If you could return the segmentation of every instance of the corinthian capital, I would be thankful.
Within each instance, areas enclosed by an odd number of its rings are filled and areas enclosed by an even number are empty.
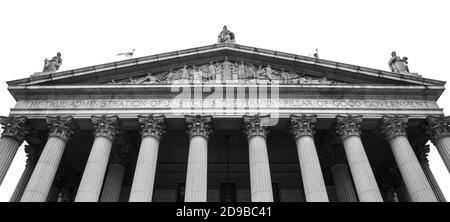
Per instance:
[[[186,115],[185,118],[187,125],[187,132],[191,138],[195,136],[201,136],[207,139],[208,139],[210,134],[212,133],[212,116],[199,116],[201,115],[192,116]]]
[[[92,121],[94,125],[94,135],[97,137],[105,137],[111,140],[113,140],[115,136],[119,134],[119,129],[118,116],[114,115],[115,116],[109,116],[104,115],[100,116],[92,116]]]
[[[27,157],[26,163],[28,166],[28,164],[32,165],[36,164],[40,154],[42,152],[42,148],[41,148],[36,145],[25,145],[24,149]]]
[[[430,146],[425,144],[425,145],[418,146],[414,147],[414,150],[416,155],[418,159],[421,164],[428,164],[428,154],[430,151]]]
[[[450,116],[430,116],[426,118],[427,126],[427,133],[432,141],[439,139],[443,137],[450,136]]]
[[[351,136],[360,136],[361,134],[361,129],[362,115],[352,115],[344,116],[338,115],[336,118],[336,132],[341,138],[343,140]]]
[[[390,140],[398,136],[405,136],[407,135],[406,131],[408,120],[408,115],[383,115],[382,119],[381,120],[381,127],[380,125],[381,131],[381,135],[385,136],[388,140]]]
[[[293,138],[297,139],[303,136],[308,136],[313,137],[315,131],[317,120],[317,115],[308,115],[302,114],[301,116],[293,115],[291,115],[290,120],[290,133],[295,137]]]
[[[3,130],[2,137],[10,137],[22,142],[27,133],[27,128],[25,124],[26,124],[27,118],[23,116],[19,117],[9,116],[11,117],[0,116],[0,122],[3,126],[2,125]]]
[[[257,115],[253,116],[249,116],[245,115],[244,117],[243,115],[244,127],[244,132],[247,136],[248,140],[249,139],[255,136],[261,136],[265,138],[266,138],[269,133],[269,131],[268,127],[265,123],[270,117],[270,115],[262,116]]]
[[[162,115],[157,116],[151,115],[144,116],[139,114],[138,119],[138,123],[141,130],[140,132],[142,136],[142,138],[149,136],[156,138],[158,140],[160,140],[162,136],[165,132],[164,128],[165,121],[165,117]]]
[[[58,116],[52,117],[54,116],[48,116],[46,119],[49,129],[49,137],[57,137],[67,142],[67,141],[73,133],[73,131],[71,128],[73,118],[71,116],[61,117],[63,116]]]

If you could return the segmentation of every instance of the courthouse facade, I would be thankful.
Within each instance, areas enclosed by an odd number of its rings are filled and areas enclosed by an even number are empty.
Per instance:
[[[2,117],[3,131],[0,143],[0,184],[19,148],[23,143],[28,157],[25,169],[10,201],[35,202],[53,201],[66,202],[92,201],[96,202],[133,201],[175,202],[180,201],[243,202],[247,201],[342,202],[427,202],[446,201],[428,166],[427,155],[430,147],[426,144],[430,139],[440,154],[446,166],[450,171],[450,120],[436,102],[444,90],[445,82],[426,78],[414,73],[384,71],[308,57],[236,44],[232,35],[211,45],[65,71],[36,73],[29,77],[8,82],[8,88],[17,102],[7,117]]]

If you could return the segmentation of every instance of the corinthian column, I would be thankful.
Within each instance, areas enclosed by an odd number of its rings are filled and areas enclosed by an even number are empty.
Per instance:
[[[36,165],[39,156],[41,151],[41,149],[35,146],[26,145],[25,147],[25,151],[27,158],[25,168],[13,193],[10,199],[10,202],[19,202],[22,195],[29,180]]]
[[[268,126],[264,124],[264,120],[269,118],[269,116],[260,116],[243,116],[244,124],[244,132],[247,137],[249,145],[249,159],[250,171],[251,193],[251,198],[252,202],[273,202],[273,194],[271,178],[270,169],[267,150],[266,139],[269,132]]]
[[[188,161],[186,182],[185,195],[185,202],[206,202],[207,198],[207,144],[209,136],[212,131],[212,116],[185,116],[190,140]]]
[[[303,184],[306,200],[308,202],[329,202],[325,184],[319,160],[314,142],[314,136],[317,119],[317,115],[305,116],[307,115],[298,116],[292,115],[290,118],[290,132],[294,137],[296,142]]]
[[[443,116],[439,116],[435,117],[431,116],[426,118],[428,125],[428,133],[433,144],[434,144],[438,151],[449,172],[450,172],[450,116],[445,117]]]
[[[118,133],[118,116],[112,116],[108,117],[104,115],[102,116],[93,116],[92,121],[94,125],[94,132],[95,138],[84,172],[76,195],[75,202],[98,202],[100,194],[112,145],[114,138]]]
[[[387,140],[390,145],[393,154],[411,199],[414,202],[436,202],[437,200],[418,161],[410,144],[406,136],[406,130],[408,119],[407,115],[384,115],[381,121],[381,133]]]
[[[349,115],[350,116],[337,116],[337,131],[342,141],[351,172],[358,196],[360,202],[383,202],[383,200],[370,164],[365,152],[360,136],[361,132],[362,115],[357,115],[353,116]]]
[[[140,131],[142,137],[135,171],[129,201],[132,202],[151,202],[152,198],[154,183],[159,145],[159,141],[164,133],[164,129],[165,117],[161,115],[157,116],[150,115],[148,116],[138,116],[138,122],[141,130]]]
[[[429,145],[418,145],[414,144],[416,145],[414,148],[417,157],[424,173],[427,178],[428,182],[429,182],[434,193],[439,202],[447,202],[444,195],[441,190],[432,172],[429,167],[429,162],[427,157],[430,150],[430,149]]]
[[[50,129],[48,139],[30,179],[22,196],[21,202],[45,202],[49,193],[66,145],[69,138],[73,133],[70,127],[72,121],[72,117],[64,117],[58,116],[56,117],[47,117],[47,123]]]
[[[14,116],[8,117],[0,116],[0,124],[2,124],[3,132],[0,141],[0,186],[4,178],[5,177],[18,149],[22,143],[27,132],[26,126],[25,126],[27,119],[26,117],[12,117]]]

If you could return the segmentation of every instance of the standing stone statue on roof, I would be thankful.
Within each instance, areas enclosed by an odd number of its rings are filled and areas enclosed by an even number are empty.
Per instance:
[[[235,38],[234,33],[228,30],[226,25],[225,25],[222,30],[218,37],[218,43],[235,43]]]
[[[407,57],[399,58],[401,57],[397,56],[395,51],[394,50],[391,54],[392,57],[391,58],[388,63],[390,68],[392,72],[404,74],[405,73],[409,73],[409,69],[407,63],[408,65]]]
[[[43,70],[44,73],[54,72],[58,70],[62,63],[61,53],[59,51],[56,56],[55,56],[50,60],[49,60],[46,58],[44,62],[45,62]]]

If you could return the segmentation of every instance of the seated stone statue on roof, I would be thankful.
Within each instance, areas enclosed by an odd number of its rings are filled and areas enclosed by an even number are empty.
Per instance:
[[[401,58],[398,56],[397,56],[395,51],[394,50],[391,54],[392,57],[391,58],[388,63],[390,68],[392,72],[404,74],[407,73],[409,73],[409,69],[407,63],[408,65],[407,59],[409,58],[405,57]]]
[[[44,73],[48,73],[55,72],[58,70],[62,63],[61,53],[59,51],[56,56],[55,56],[50,60],[49,60],[46,58],[44,62],[45,62],[43,70]]]
[[[228,30],[227,27],[228,26],[224,26],[222,31],[221,32],[218,37],[218,43],[235,43],[235,38],[234,33]]]

